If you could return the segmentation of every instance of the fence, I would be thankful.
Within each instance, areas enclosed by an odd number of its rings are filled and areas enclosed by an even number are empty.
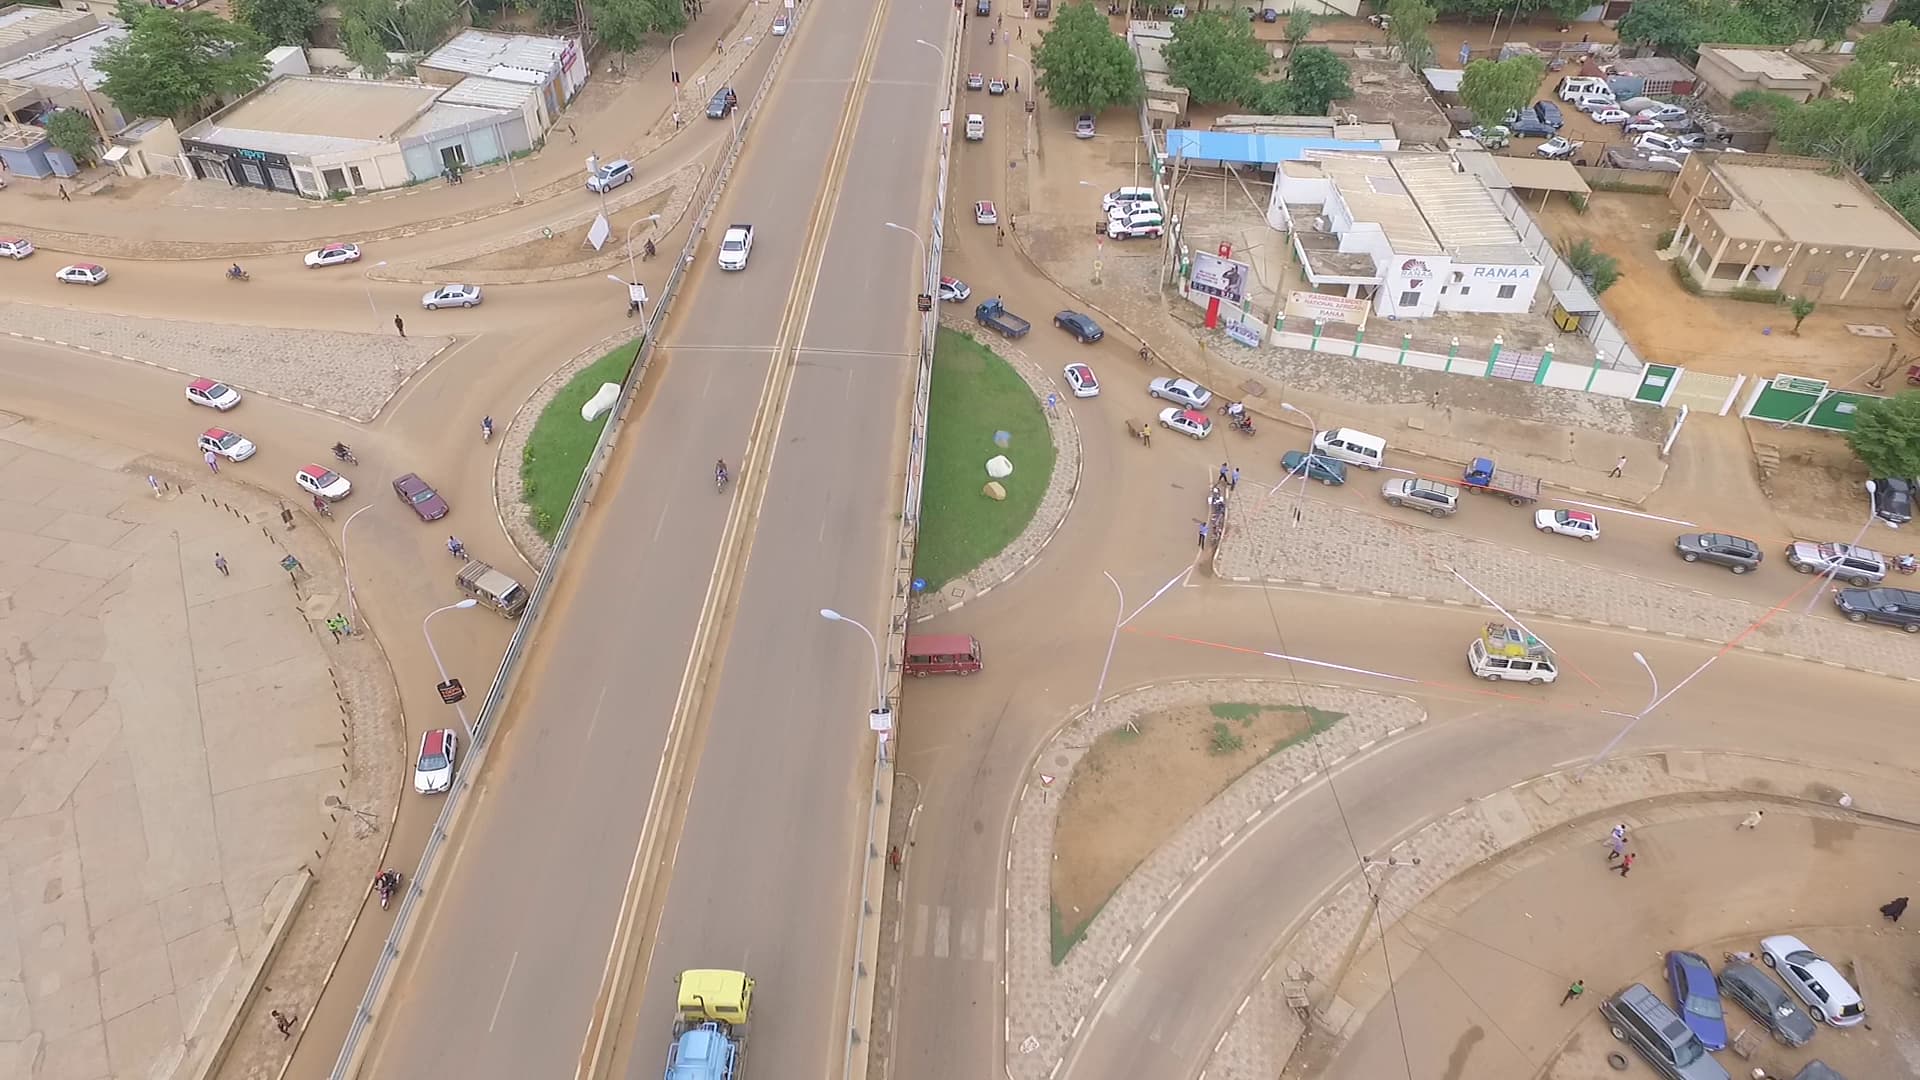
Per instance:
[[[754,120],[766,100],[793,36],[780,37],[774,56],[749,106],[731,133],[722,165],[711,175],[709,192],[696,216],[687,241],[666,280],[651,318],[646,322],[635,362],[594,448],[552,545],[552,550],[535,583],[528,604],[510,640],[491,687],[474,722],[469,761],[446,800],[395,915],[393,923],[330,1075],[336,1080],[346,1080],[357,1073],[366,1049],[364,1043],[376,1010],[392,979],[407,935],[418,915],[425,883],[436,870],[441,847],[447,842],[474,778],[480,775],[490,746],[489,737],[517,673],[528,641],[546,614],[546,601],[556,580],[561,557],[568,551],[591,493],[599,482],[629,408],[650,367],[653,345],[674,304],[679,287],[716,209]]]
[[[1671,381],[1663,376],[1658,382],[1659,396],[1642,396],[1642,387],[1648,384],[1645,371],[1631,371],[1555,360],[1551,344],[1538,353],[1506,348],[1498,339],[1487,351],[1455,348],[1446,356],[1413,349],[1408,333],[1389,343],[1366,343],[1363,331],[1343,324],[1315,324],[1311,333],[1285,329],[1283,324],[1270,335],[1271,342],[1282,347],[1467,376],[1510,379],[1538,385],[1662,403],[1671,391]],[[1326,332],[1337,326],[1335,335]]]
[[[1511,190],[1491,190],[1490,194],[1501,211],[1518,233],[1522,243],[1544,268],[1547,287],[1552,291],[1578,284],[1584,288],[1585,283],[1553,248],[1552,241],[1543,233]],[[1582,317],[1586,337],[1592,344],[1601,366],[1638,373],[1646,365],[1628,343],[1619,328],[1602,312]]]
[[[1599,166],[1576,166],[1576,172],[1592,186],[1598,189],[1632,191],[1661,194],[1668,194],[1678,174],[1649,170],[1627,169]],[[1593,153],[1593,157],[1602,157],[1606,144],[1587,143],[1586,146],[1600,146]]]

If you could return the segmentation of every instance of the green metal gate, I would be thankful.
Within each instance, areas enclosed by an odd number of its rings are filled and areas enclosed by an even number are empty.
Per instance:
[[[1675,366],[1648,364],[1644,372],[1641,385],[1635,395],[1635,400],[1659,404],[1665,401],[1679,369]]]

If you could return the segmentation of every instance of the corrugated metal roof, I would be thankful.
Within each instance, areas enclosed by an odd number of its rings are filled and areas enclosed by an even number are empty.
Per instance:
[[[461,32],[422,61],[423,66],[512,82],[542,85],[557,72],[567,46],[565,39],[559,38],[499,34],[470,29]]]
[[[106,77],[92,66],[93,58],[100,49],[124,39],[131,32],[128,28],[116,25],[98,28],[57,47],[41,51],[0,66],[0,78],[43,86],[78,88],[81,81],[89,89],[98,89]],[[75,70],[79,75],[79,82],[75,78]]]
[[[1291,138],[1271,135],[1176,129],[1167,134],[1167,154],[1172,157],[1231,163],[1275,165],[1285,161],[1304,159],[1310,150],[1380,150],[1378,141],[1348,140],[1329,138]]]
[[[89,13],[52,8],[24,6],[0,10],[0,50],[43,34],[56,33],[66,24],[86,21],[91,17]]]
[[[537,92],[538,87],[525,83],[510,82],[478,76],[473,76],[462,80],[443,94],[440,100],[445,103],[496,109],[517,110],[523,107],[526,100]]]
[[[1477,178],[1454,171],[1447,154],[1396,155],[1391,162],[1433,234],[1448,252],[1465,261],[1491,263],[1524,263],[1534,261],[1515,230]]]
[[[412,123],[398,133],[397,137],[404,139],[425,136],[444,129],[459,127],[483,119],[497,119],[504,115],[501,110],[452,104],[441,101],[434,105]]]
[[[1387,238],[1395,254],[1442,254],[1444,249],[1424,218],[1412,195],[1396,173],[1388,157],[1354,154],[1331,154],[1318,163],[1322,173],[1337,192],[1355,221],[1376,224]]]

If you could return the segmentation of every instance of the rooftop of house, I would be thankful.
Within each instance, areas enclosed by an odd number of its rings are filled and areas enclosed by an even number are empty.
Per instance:
[[[1734,155],[1717,155],[1705,166],[1731,196],[1731,207],[1706,211],[1727,235],[1742,239],[1777,240],[1826,246],[1845,246],[1920,253],[1920,234],[1871,190],[1821,169],[1803,168],[1748,161]]]
[[[1532,257],[1479,178],[1455,170],[1447,153],[1407,153],[1391,154],[1329,153],[1305,167],[1316,167],[1337,192],[1356,222],[1374,223],[1385,233],[1394,251],[1401,254],[1449,254],[1465,263],[1531,263]]]
[[[571,43],[563,38],[498,33],[467,28],[421,61],[421,66],[520,83],[544,83],[571,48]]]
[[[276,80],[258,93],[190,128],[182,138],[291,154],[313,154],[348,149],[358,145],[394,141],[432,108],[442,92],[442,88],[352,79],[292,76]]]
[[[105,75],[93,66],[93,60],[98,51],[127,37],[130,32],[128,28],[117,24],[95,28],[54,47],[39,50],[0,65],[0,78],[34,85],[78,89],[83,83],[86,89],[98,89],[104,81]]]
[[[1699,51],[1703,57],[1712,57],[1743,74],[1761,78],[1784,80],[1816,80],[1822,77],[1820,72],[1784,50],[1760,49],[1735,46],[1703,45]]]

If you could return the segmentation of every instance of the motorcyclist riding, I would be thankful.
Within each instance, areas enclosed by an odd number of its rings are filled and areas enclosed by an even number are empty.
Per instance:
[[[649,239],[644,242],[643,248],[644,258],[651,259],[656,253],[656,249],[653,241]]]
[[[1245,413],[1245,407],[1243,403],[1236,401],[1231,403],[1227,407],[1226,412],[1228,416],[1236,420],[1244,419]]]
[[[245,272],[238,263],[231,265],[228,271],[229,278],[243,279],[247,276]]]
[[[483,441],[490,441],[493,425],[490,415],[488,415],[483,418],[482,424],[483,436]]]
[[[332,451],[337,460],[348,461],[353,459],[353,453],[350,447],[342,442],[336,442],[332,448]]]
[[[726,483],[728,479],[728,471],[725,461],[722,459],[716,461],[715,476],[716,485],[722,485]]]
[[[324,498],[316,494],[313,499],[313,506],[316,511],[324,516],[331,517],[331,513],[330,506]]]

